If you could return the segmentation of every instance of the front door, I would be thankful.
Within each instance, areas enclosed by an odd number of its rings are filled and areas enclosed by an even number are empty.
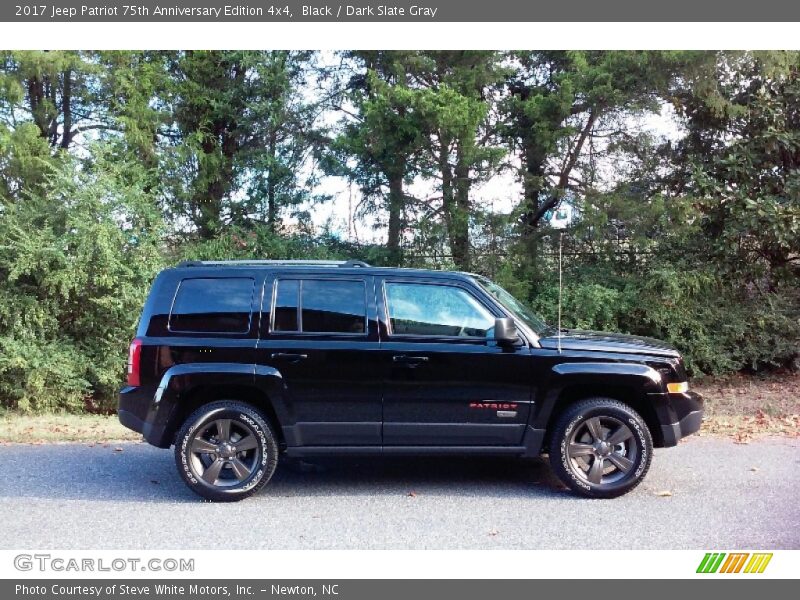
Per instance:
[[[521,444],[529,414],[532,388],[529,349],[527,344],[499,345],[492,339],[495,318],[507,316],[467,282],[455,279],[386,277],[379,280],[378,307],[382,322],[380,352],[386,377],[383,393],[383,446],[511,446]]]
[[[262,308],[262,332],[257,351],[258,364],[271,366],[278,370],[283,381],[285,418],[284,434],[288,446],[380,446],[382,417],[380,393],[381,380],[377,362],[378,338],[373,277],[364,276],[321,274],[317,271],[277,275],[266,283]]]

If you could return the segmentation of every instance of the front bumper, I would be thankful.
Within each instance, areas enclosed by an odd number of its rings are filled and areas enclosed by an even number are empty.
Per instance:
[[[653,394],[653,396],[659,396],[656,408],[661,426],[661,446],[675,446],[680,439],[698,431],[702,423],[704,408],[704,401],[702,395],[695,392],[689,391],[684,393],[674,394]]]

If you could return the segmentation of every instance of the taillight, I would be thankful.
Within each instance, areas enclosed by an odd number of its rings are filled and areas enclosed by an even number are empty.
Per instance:
[[[128,385],[133,386],[140,386],[140,364],[142,343],[140,339],[136,338],[131,343],[129,349],[127,380]]]

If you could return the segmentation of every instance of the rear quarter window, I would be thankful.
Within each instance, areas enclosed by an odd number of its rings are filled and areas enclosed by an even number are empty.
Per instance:
[[[249,333],[255,281],[251,278],[192,278],[182,280],[176,292],[169,318],[169,328],[171,332],[237,334]]]
[[[364,280],[308,279],[277,279],[273,311],[272,333],[324,333],[363,335],[367,330],[366,286]]]

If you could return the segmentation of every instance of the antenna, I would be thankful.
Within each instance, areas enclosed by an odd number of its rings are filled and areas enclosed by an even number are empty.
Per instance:
[[[562,329],[561,318],[562,320],[562,307],[563,285],[563,263],[562,258],[563,236],[563,231],[559,231],[559,253],[558,257],[559,273],[558,311],[558,319],[557,346],[558,352],[560,355],[562,351],[561,347]]]
[[[563,233],[572,220],[572,213],[570,205],[557,207],[550,220],[550,226],[559,231],[559,240],[558,263],[559,279],[558,302],[557,347],[559,355],[562,351],[561,345],[562,333],[562,309],[563,287]]]

